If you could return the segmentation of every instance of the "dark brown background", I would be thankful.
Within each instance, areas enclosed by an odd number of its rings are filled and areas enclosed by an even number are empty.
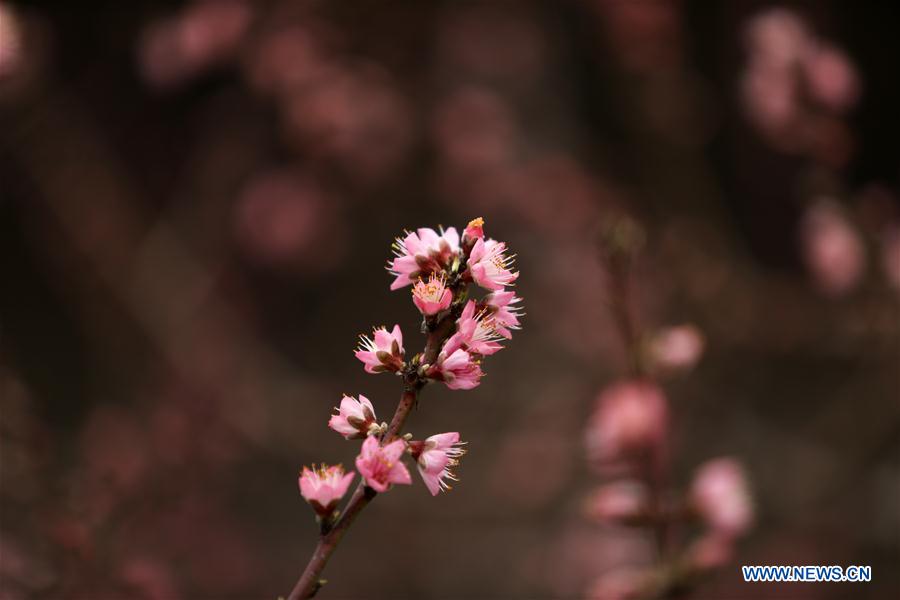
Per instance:
[[[363,514],[328,567],[322,598],[575,598],[597,574],[646,554],[645,535],[590,525],[580,514],[583,497],[598,481],[585,464],[581,432],[597,391],[622,373],[622,351],[609,315],[593,241],[608,216],[625,210],[646,224],[649,245],[635,272],[644,327],[694,321],[707,335],[707,354],[694,372],[665,383],[678,420],[673,480],[683,487],[698,462],[726,453],[744,460],[754,484],[759,521],[734,562],[694,592],[697,598],[893,598],[898,593],[898,305],[879,264],[878,231],[898,215],[897,16],[890,3],[811,2],[794,5],[816,33],[846,50],[864,86],[858,106],[841,119],[853,139],[839,165],[774,151],[742,116],[737,90],[744,57],[740,28],[766,3],[643,2],[619,21],[613,2],[251,2],[247,31],[181,75],[163,50],[146,58],[151,28],[193,5],[146,1],[13,3],[26,41],[18,72],[0,82],[0,397],[2,443],[0,589],[6,598],[272,598],[288,592],[314,544],[315,526],[295,484],[299,466],[319,461],[352,463],[358,449],[324,427],[342,392],[366,394],[386,420],[400,392],[395,378],[367,376],[352,355],[356,335],[377,324],[401,323],[409,352],[422,343],[408,291],[390,293],[384,266],[391,239],[405,228],[487,219],[486,231],[516,251],[527,318],[508,348],[485,363],[486,379],[471,393],[429,387],[408,428],[419,435],[459,429],[470,445],[453,492],[432,499],[420,482],[381,497]],[[821,180],[857,223],[868,256],[860,284],[840,297],[820,293],[803,266],[798,223]],[[749,586],[740,582],[738,564],[872,564],[870,585]],[[306,41],[267,63],[258,54],[285,27]],[[200,19],[199,40],[220,34],[228,22]],[[293,68],[302,81],[285,94],[270,87]]]

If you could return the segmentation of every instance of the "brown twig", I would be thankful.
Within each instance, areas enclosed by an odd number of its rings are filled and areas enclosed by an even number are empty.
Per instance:
[[[628,372],[631,377],[642,379],[650,378],[645,360],[641,328],[636,315],[631,289],[631,269],[636,251],[641,242],[634,241],[641,238],[642,234],[636,236],[634,226],[626,222],[628,227],[619,226],[618,235],[607,238],[607,246],[601,249],[601,258],[607,272],[610,309],[628,359]],[[668,558],[672,534],[666,506],[668,479],[665,448],[656,454],[642,457],[642,475],[650,488],[652,506],[656,517],[653,521],[653,531],[660,563],[665,562]]]
[[[330,530],[321,535],[313,554],[301,576],[288,597],[288,600],[305,600],[313,597],[323,584],[320,577],[330,557],[345,534],[363,508],[376,497],[377,492],[361,481],[343,512]],[[382,441],[386,443],[399,436],[410,413],[417,403],[419,392],[426,382],[416,368],[403,373],[404,385],[400,400]],[[433,364],[445,340],[452,334],[458,311],[454,309],[429,330],[425,348],[421,358],[421,364]]]

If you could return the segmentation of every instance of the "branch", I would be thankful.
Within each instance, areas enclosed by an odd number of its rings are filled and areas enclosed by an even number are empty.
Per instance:
[[[319,578],[330,557],[345,534],[363,508],[377,496],[377,492],[366,485],[364,479],[358,486],[342,514],[332,528],[321,536],[312,556],[289,596],[287,600],[306,600],[313,597],[325,582]],[[410,413],[417,403],[419,392],[427,381],[414,370],[404,376],[404,387],[397,407],[383,439],[385,443],[399,436]],[[429,332],[423,354],[422,362],[430,364],[434,362],[445,340],[452,334],[457,316],[455,311],[451,311]]]

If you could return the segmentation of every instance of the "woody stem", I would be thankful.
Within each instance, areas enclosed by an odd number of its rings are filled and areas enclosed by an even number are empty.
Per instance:
[[[345,534],[363,508],[377,496],[377,492],[361,481],[339,518],[330,530],[321,535],[312,556],[290,594],[287,600],[305,600],[313,597],[318,591],[322,584],[320,577],[329,559]],[[410,413],[417,403],[418,393],[426,382],[415,370],[404,376],[404,385],[400,400],[386,432],[383,437],[384,444],[399,436]],[[444,342],[452,333],[454,329],[456,316],[452,313],[446,316],[429,332],[422,358],[422,363],[433,364],[437,357]]]

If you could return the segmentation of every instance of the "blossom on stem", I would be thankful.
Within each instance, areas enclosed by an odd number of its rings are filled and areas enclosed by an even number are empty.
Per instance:
[[[342,465],[330,466],[322,465],[311,469],[304,467],[299,477],[298,483],[302,496],[313,508],[320,517],[326,517],[332,514],[337,504],[344,495],[355,476],[353,472],[345,474]]]
[[[459,442],[459,432],[449,432],[430,436],[425,441],[410,441],[409,446],[412,456],[417,462],[417,468],[426,486],[432,495],[436,496],[439,492],[451,489],[451,486],[444,480],[458,481],[451,469],[458,465],[460,457],[465,454],[466,450],[460,447],[466,442]]]
[[[414,286],[412,292],[413,298],[413,302],[423,315],[427,316],[431,316],[449,308],[453,298],[452,292],[446,285],[446,276],[442,273],[437,277],[433,272],[426,283],[420,279]]]
[[[489,290],[498,291],[517,280],[519,273],[509,270],[514,258],[505,255],[506,247],[505,243],[490,239],[478,239],[475,244],[470,254],[468,262],[469,271],[473,280],[480,286]]]
[[[395,325],[392,331],[388,332],[384,326],[373,329],[373,339],[363,335],[360,336],[360,343],[355,355],[365,366],[365,371],[371,373],[380,373],[385,371],[396,372],[402,369],[404,351],[402,334],[399,325]]]
[[[685,561],[687,566],[692,569],[701,572],[725,566],[732,559],[734,552],[734,541],[731,537],[722,535],[716,532],[712,532],[703,535],[689,545],[685,552]]]
[[[400,459],[406,447],[406,442],[400,438],[382,447],[375,436],[370,436],[363,442],[360,454],[356,459],[356,467],[365,480],[367,485],[378,492],[385,492],[394,484],[411,484],[411,477],[406,467]]]
[[[754,516],[753,504],[743,466],[736,460],[731,458],[719,458],[705,463],[698,468],[695,474],[690,491],[690,503],[697,513],[713,531],[727,537],[736,537],[747,531],[752,524]]]
[[[439,354],[435,364],[426,371],[427,376],[432,379],[444,382],[449,389],[460,389],[467,390],[478,386],[481,378],[484,374],[480,367],[479,361],[473,358],[471,354],[457,345],[452,337],[445,344],[444,348]]]
[[[476,313],[476,303],[470,299],[457,322],[457,332],[445,343],[445,348],[449,353],[458,348],[462,348],[470,353],[484,356],[493,354],[503,348],[497,341],[499,337],[494,321],[483,311]]]
[[[605,484],[594,491],[585,504],[585,511],[590,518],[603,523],[628,523],[637,522],[647,517],[651,511],[651,503],[648,489],[642,482],[631,480],[620,480]]]
[[[488,294],[484,299],[485,309],[490,315],[494,323],[497,333],[510,340],[511,336],[511,330],[520,329],[519,317],[522,315],[520,306],[515,306],[522,300],[512,291],[498,291]]]
[[[381,428],[376,422],[374,407],[366,397],[360,394],[358,400],[351,396],[343,395],[339,408],[335,407],[337,414],[332,415],[329,421],[328,426],[348,439],[362,438],[372,434],[380,432]]]
[[[483,231],[484,219],[479,217],[470,221],[464,230],[462,240],[463,238],[463,245],[474,244],[477,239],[483,239],[484,235]]]
[[[594,581],[587,590],[586,600],[636,600],[640,598],[649,597],[648,592],[658,588],[654,572],[645,567],[621,567],[617,569],[609,571]]]
[[[657,367],[666,371],[683,371],[691,369],[702,358],[705,342],[702,332],[695,326],[687,324],[664,328],[654,335],[649,346],[649,352],[653,361]]]
[[[420,228],[415,232],[409,233],[402,240],[398,237],[392,246],[396,258],[390,261],[387,268],[395,278],[390,287],[391,291],[416,283],[419,278],[446,268],[452,264],[452,260],[460,251],[459,235],[455,228],[451,227],[439,234],[430,228]]]
[[[665,395],[657,385],[643,381],[624,381],[612,385],[603,391],[598,398],[597,407],[588,425],[586,439],[588,453],[591,459],[602,465],[607,465],[635,455],[655,455],[661,452],[668,429],[668,409]]]
[[[860,283],[866,267],[866,248],[859,233],[836,202],[829,200],[822,200],[808,210],[801,224],[801,233],[804,258],[816,284],[824,293],[835,296],[843,295],[853,290]]]

